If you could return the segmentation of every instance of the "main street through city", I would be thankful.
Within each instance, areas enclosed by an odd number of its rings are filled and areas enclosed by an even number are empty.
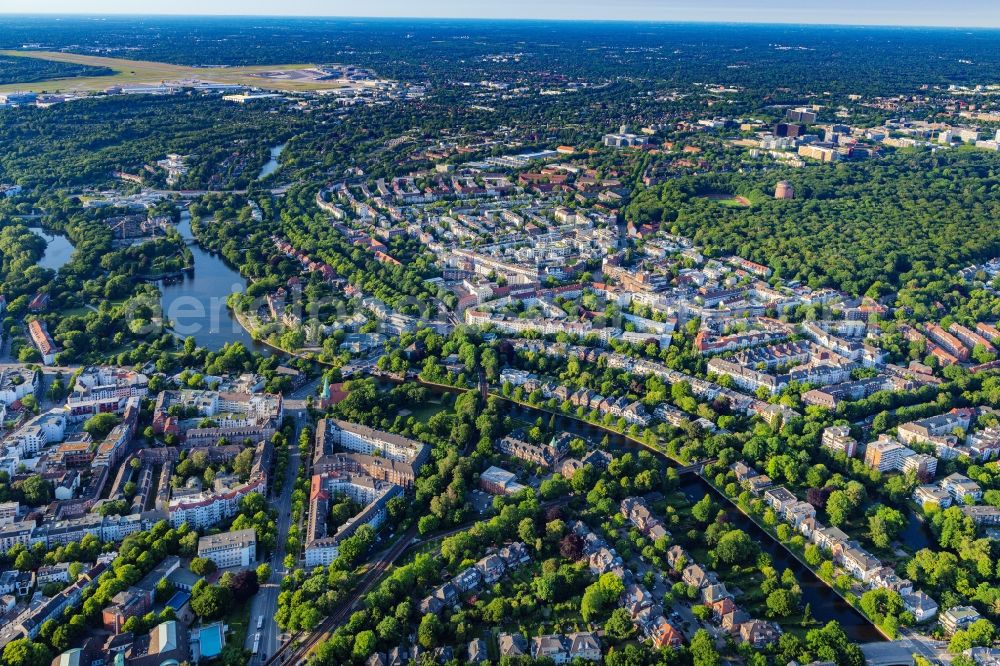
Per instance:
[[[270,498],[272,505],[277,511],[277,538],[275,550],[268,561],[272,568],[272,575],[270,580],[262,585],[259,591],[251,601],[250,620],[245,646],[248,650],[252,649],[256,634],[260,635],[257,653],[250,658],[249,664],[262,664],[277,651],[280,645],[281,630],[274,619],[276,614],[281,582],[288,573],[284,566],[287,539],[291,523],[291,498],[301,460],[298,448],[298,438],[305,421],[305,407],[289,408],[286,403],[286,412],[296,420],[295,436],[289,443],[289,461],[285,471],[285,477],[280,496]],[[258,632],[257,628],[258,620],[263,617],[262,627]]]

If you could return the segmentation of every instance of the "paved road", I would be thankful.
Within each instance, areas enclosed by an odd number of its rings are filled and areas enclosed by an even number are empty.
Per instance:
[[[867,664],[871,666],[899,666],[915,663],[911,656],[916,653],[932,662],[939,661],[950,663],[951,658],[946,649],[947,645],[944,641],[937,641],[910,629],[904,629],[901,633],[901,637],[896,640],[864,644],[860,646],[864,654]]]
[[[303,419],[296,418],[296,437],[289,443],[289,462],[286,468],[285,479],[280,496],[269,498],[278,512],[277,525],[277,543],[276,548],[269,561],[272,567],[272,576],[270,581],[262,586],[251,602],[250,626],[245,647],[249,650],[253,645],[258,618],[264,617],[258,652],[247,664],[262,664],[279,649],[281,631],[274,619],[277,609],[277,605],[281,582],[287,573],[283,563],[286,552],[285,547],[290,526],[291,496],[301,460],[297,442]]]
[[[917,653],[931,661],[938,660],[944,661],[950,663],[951,658],[947,652],[947,643],[943,641],[938,641],[911,629],[903,629],[901,632],[902,636],[902,640],[908,640],[910,644],[911,652]]]

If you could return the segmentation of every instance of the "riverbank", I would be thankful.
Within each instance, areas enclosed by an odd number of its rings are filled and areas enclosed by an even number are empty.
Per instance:
[[[689,464],[671,455],[659,447],[650,444],[636,437],[603,424],[583,419],[577,416],[543,407],[534,406],[494,392],[488,392],[488,395],[499,398],[523,408],[529,409],[564,418],[616,435],[663,458],[677,466],[685,466]]]
[[[860,643],[882,641],[890,637],[847,598],[822,578],[796,553],[791,550],[754,517],[750,516],[701,474],[682,477],[682,487],[692,491],[694,497],[688,497],[693,502],[708,493],[714,493],[731,504],[748,519],[747,529],[764,550],[773,557],[777,566],[791,569],[804,583],[804,601],[810,604],[816,619],[821,622],[836,620],[848,633],[851,639]],[[611,439],[611,444],[621,449],[646,450],[673,467],[684,466],[683,462],[675,459],[664,451],[641,440],[600,423],[591,422],[575,416],[521,402],[491,391],[489,395],[505,400],[515,408],[542,416],[555,416],[566,420],[562,425],[568,432],[589,437],[583,430],[589,428],[605,434]],[[460,393],[477,390],[423,381],[418,379],[416,383],[441,392]],[[402,383],[407,380],[393,378],[394,383]]]
[[[761,521],[754,515],[746,510],[736,501],[731,498],[713,482],[704,476],[703,472],[699,471],[697,475],[716,495],[722,498],[771,538],[771,540],[806,569],[811,572],[815,579],[822,583],[831,591],[865,618],[878,633],[886,640],[895,640],[875,622],[855,603],[849,598],[820,576],[816,568],[809,564],[801,555],[780,539],[775,531]]]
[[[250,336],[254,343],[268,348],[273,351],[286,356],[296,358],[327,367],[334,368],[335,366],[331,363],[282,348],[268,341],[257,338],[254,334],[254,330],[245,319],[245,314],[233,307],[227,302],[226,307],[232,314],[234,319],[246,333]]]
[[[546,407],[535,406],[491,390],[488,390],[486,395],[500,399],[524,409],[537,411],[553,416],[562,417],[580,424],[589,426],[624,439],[655,454],[659,455],[676,466],[685,466],[689,464],[672,456],[660,448],[652,445],[627,433],[611,428],[607,425],[586,420],[574,415],[556,411]],[[452,392],[462,392],[477,391],[478,389],[468,388],[430,382],[417,377],[414,381],[424,386]],[[403,383],[409,380],[392,377],[391,380],[397,383]]]

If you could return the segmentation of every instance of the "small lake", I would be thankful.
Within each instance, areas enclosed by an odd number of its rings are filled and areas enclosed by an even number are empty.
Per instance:
[[[186,271],[180,279],[162,282],[159,286],[161,294],[161,306],[165,320],[173,322],[173,330],[182,337],[193,336],[198,345],[213,351],[221,349],[225,343],[242,342],[247,348],[267,354],[269,350],[265,346],[255,343],[249,333],[242,328],[226,305],[227,298],[233,293],[242,293],[246,287],[246,281],[238,272],[226,264],[221,257],[204,249],[195,241],[191,228],[190,212],[183,210],[177,230],[184,239],[191,241],[189,247],[193,255],[194,270]]]
[[[47,244],[46,249],[38,264],[42,267],[58,271],[69,261],[75,248],[66,236],[58,233],[49,231],[40,227],[29,227],[30,231],[45,240]]]
[[[258,176],[258,180],[262,180],[276,171],[280,166],[278,159],[285,148],[285,144],[281,144],[270,149],[270,158],[263,166]]]

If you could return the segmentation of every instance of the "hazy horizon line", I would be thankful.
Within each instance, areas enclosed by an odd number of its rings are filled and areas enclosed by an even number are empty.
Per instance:
[[[596,23],[674,25],[759,26],[784,26],[850,28],[877,28],[951,30],[1000,30],[1000,24],[974,26],[957,24],[951,25],[933,24],[855,23],[787,21],[770,20],[764,21],[751,21],[745,20],[723,21],[707,19],[652,19],[630,18],[500,17],[483,16],[477,17],[449,16],[384,16],[252,13],[248,14],[224,13],[211,13],[113,12],[9,12],[0,10],[0,17],[48,18],[65,17],[99,18],[108,17],[182,18],[279,19],[309,19],[390,21],[394,20],[417,21],[452,21],[469,22],[490,21],[516,23]]]

